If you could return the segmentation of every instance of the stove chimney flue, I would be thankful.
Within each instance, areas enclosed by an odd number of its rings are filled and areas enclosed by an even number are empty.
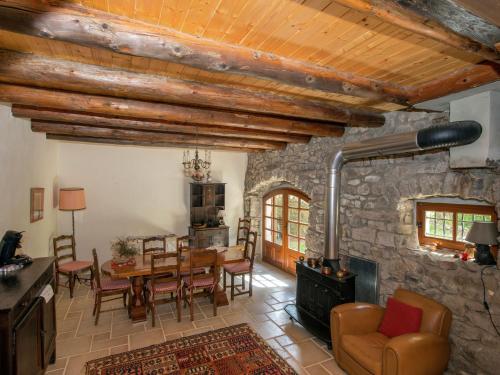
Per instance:
[[[474,121],[458,121],[442,126],[432,126],[418,131],[391,135],[344,145],[333,157],[329,162],[327,182],[328,186],[326,203],[327,207],[325,225],[326,230],[325,247],[325,258],[339,260],[339,232],[341,171],[344,164],[353,160],[383,156],[412,153],[434,149],[454,147],[471,143],[478,139],[483,131],[480,124]]]

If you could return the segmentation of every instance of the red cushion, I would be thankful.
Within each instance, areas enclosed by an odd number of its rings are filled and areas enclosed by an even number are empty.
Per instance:
[[[401,302],[389,296],[383,319],[378,331],[388,337],[394,337],[409,333],[415,333],[419,332],[423,313],[422,309]]]

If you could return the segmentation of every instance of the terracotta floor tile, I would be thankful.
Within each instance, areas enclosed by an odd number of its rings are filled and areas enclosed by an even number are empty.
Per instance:
[[[109,349],[102,350],[93,352],[91,352],[75,356],[69,358],[65,373],[65,375],[79,375],[79,374],[83,375],[85,372],[85,364],[87,361],[103,357],[109,355]]]
[[[58,340],[56,343],[56,349],[57,357],[60,358],[71,356],[84,353],[89,352],[92,340],[92,336],[84,336],[65,340]]]
[[[208,326],[212,326],[215,324],[219,324],[224,323],[222,317],[220,317],[216,316],[218,317],[213,317],[201,320],[199,320],[194,322],[194,326],[197,328],[207,327]]]
[[[165,341],[164,336],[163,329],[159,328],[158,329],[145,332],[136,333],[129,336],[130,342],[130,350],[141,348],[160,343]]]
[[[307,340],[297,344],[293,344],[285,347],[285,350],[289,352],[292,357],[302,366],[305,367],[316,364],[331,358],[331,356],[324,351],[319,347],[311,340]]]
[[[117,354],[128,351],[129,350],[128,343],[127,345],[123,345],[110,348],[110,354],[112,355]]]
[[[67,363],[68,358],[58,358],[55,363],[48,366],[47,368],[47,372],[53,371],[55,370],[64,369]]]
[[[329,371],[330,374],[337,375],[346,375],[346,374],[338,365],[335,360],[333,358],[329,360],[321,363],[322,366]]]
[[[278,310],[280,311],[275,311],[267,313],[266,312],[267,317],[275,323],[279,325],[281,325],[286,324],[290,322],[290,316],[283,310]]]
[[[129,340],[128,336],[122,336],[110,339],[99,340],[94,339],[91,346],[91,350],[94,351],[118,346],[123,345],[128,345]]]
[[[280,327],[270,321],[266,321],[268,322],[259,323],[255,323],[251,324],[251,326],[263,339],[267,339],[283,335],[284,333],[280,328]]]
[[[295,342],[299,342],[313,337],[306,329],[297,323],[293,322],[289,322],[281,326],[282,330]]]
[[[310,366],[306,368],[307,373],[311,375],[330,375],[330,373],[323,367],[319,364],[311,366]]]
[[[112,323],[111,328],[111,336],[112,338],[131,334],[145,331],[145,323],[141,322],[142,323],[133,323],[129,320],[127,321],[123,321],[115,323]]]

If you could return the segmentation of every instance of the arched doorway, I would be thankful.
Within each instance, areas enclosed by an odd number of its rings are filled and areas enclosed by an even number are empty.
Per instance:
[[[309,223],[309,203],[310,199],[304,194],[296,190],[287,188],[272,191],[264,196],[263,201],[263,239],[262,250],[263,260],[276,266],[288,272],[295,273],[295,262],[299,256],[305,253],[306,249],[305,238]]]

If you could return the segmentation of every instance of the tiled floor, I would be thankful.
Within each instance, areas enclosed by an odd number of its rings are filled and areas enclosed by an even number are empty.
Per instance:
[[[74,298],[69,299],[69,290],[61,287],[56,299],[58,335],[57,340],[57,362],[49,367],[47,374],[54,375],[71,375],[84,373],[84,364],[88,360],[146,346],[181,337],[244,322],[248,323],[300,374],[320,375],[325,374],[344,374],[338,367],[327,347],[310,335],[306,330],[296,323],[292,323],[282,308],[295,298],[295,278],[267,264],[257,264],[254,276],[254,297],[239,296],[228,306],[219,308],[217,317],[212,316],[212,307],[206,299],[198,299],[195,308],[195,320],[191,323],[187,307],[183,312],[183,319],[179,324],[173,315],[174,304],[160,305],[158,309],[158,319],[155,329],[151,325],[151,318],[147,322],[132,324],[128,318],[125,309],[101,313],[99,324],[95,327],[92,315],[93,295],[89,287],[80,284]],[[104,309],[112,307],[113,303],[104,304]]]

